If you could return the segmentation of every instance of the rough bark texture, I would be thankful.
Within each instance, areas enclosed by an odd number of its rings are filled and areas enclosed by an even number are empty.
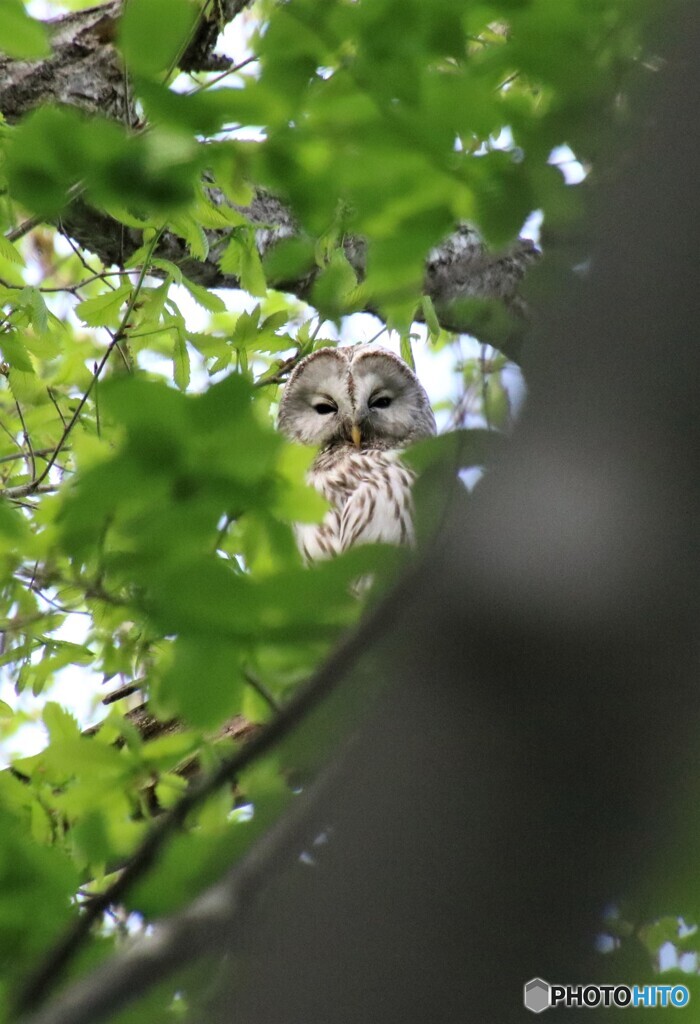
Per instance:
[[[123,0],[113,1],[49,21],[53,53],[43,61],[14,61],[0,55],[0,110],[9,122],[16,122],[40,104],[59,103],[78,109],[90,115],[100,114],[133,126],[139,121],[114,39]],[[431,252],[425,266],[424,292],[432,298],[442,324],[448,329],[469,330],[469,315],[459,308],[459,300],[474,298],[497,299],[516,317],[525,311],[517,287],[539,252],[529,240],[518,240],[504,252],[490,254],[474,229],[462,224],[445,242]],[[61,223],[62,230],[108,265],[122,265],[142,243],[141,232],[125,227],[78,198],[65,213]],[[208,230],[209,253],[205,260],[192,259],[184,240],[171,232],[162,236],[157,255],[176,263],[191,280],[206,287],[238,288],[241,281],[221,271],[217,262],[228,240],[228,230]],[[215,70],[229,65],[229,60],[212,53],[221,28],[247,6],[249,0],[228,0],[211,6],[212,13],[203,17],[178,64],[185,70]],[[258,189],[249,207],[238,207],[254,225],[257,248],[262,258],[281,240],[299,232],[293,213],[271,194]],[[351,238],[345,242],[346,254],[361,280],[365,272],[365,246],[361,239]],[[299,279],[275,282],[276,287],[308,299],[315,275],[309,272]],[[210,196],[216,204],[229,202],[219,191],[210,188]]]

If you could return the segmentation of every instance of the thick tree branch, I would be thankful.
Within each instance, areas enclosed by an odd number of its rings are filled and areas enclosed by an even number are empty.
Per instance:
[[[442,243],[431,251],[426,262],[423,289],[433,302],[442,326],[449,330],[466,331],[470,326],[470,312],[459,307],[467,299],[499,300],[517,319],[524,315],[524,305],[519,295],[519,287],[529,266],[540,257],[536,246],[529,239],[519,239],[502,252],[490,253],[476,230],[468,225],[462,225]],[[73,204],[63,219],[63,227],[80,245],[98,255],[106,265],[118,264],[129,257],[143,242],[139,229],[126,228],[82,201]],[[239,278],[221,271],[218,261],[229,240],[228,230],[205,230],[209,246],[207,258],[200,261],[190,256],[184,239],[165,231],[157,248],[157,255],[174,263],[194,282],[209,288],[240,288]],[[255,228],[256,247],[262,260],[281,240],[299,235],[299,228],[290,210],[268,192],[258,189],[249,207],[234,207],[244,214]],[[308,300],[316,275],[310,271],[300,278],[270,282],[277,288]],[[344,245],[346,255],[361,281],[365,275],[366,248],[360,239],[348,238]],[[232,205],[217,189],[209,188],[210,198],[218,205]]]
[[[10,123],[17,121],[31,110],[45,103],[61,104],[131,124],[137,120],[119,53],[113,45],[124,0],[109,0],[104,4],[64,15],[47,22],[52,50],[51,56],[43,60],[17,61],[0,54],[0,109]],[[231,62],[226,58],[214,56],[212,52],[222,28],[249,4],[251,0],[220,0],[206,5],[195,31],[178,61],[178,66],[187,71],[226,69]]]

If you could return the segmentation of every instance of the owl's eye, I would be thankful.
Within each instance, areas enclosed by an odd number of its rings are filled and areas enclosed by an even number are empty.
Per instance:
[[[383,409],[387,408],[391,405],[392,401],[391,397],[387,396],[380,396],[370,401],[370,408],[377,409]]]
[[[320,402],[316,404],[315,403],[314,408],[318,414],[323,415],[328,415],[336,412],[337,408],[333,405],[328,403]]]

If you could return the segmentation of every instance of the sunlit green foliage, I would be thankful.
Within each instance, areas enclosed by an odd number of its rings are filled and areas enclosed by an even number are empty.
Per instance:
[[[131,0],[117,37],[145,122],[135,127],[49,105],[2,129],[0,234],[0,488],[0,664],[19,692],[47,693],[59,672],[80,689],[102,678],[109,689],[135,681],[160,719],[179,718],[181,731],[146,739],[116,703],[96,735],[84,735],[69,711],[48,700],[43,710],[48,746],[0,777],[0,995],[9,993],[78,911],[74,893],[99,890],[134,851],[153,817],[174,804],[185,788],[184,764],[209,770],[236,741],[220,731],[236,715],[264,723],[362,613],[351,583],[373,568],[378,589],[389,583],[402,556],[366,550],[312,569],[301,566],[290,524],[320,519],[325,505],[303,482],[311,455],[283,442],[272,426],[278,385],[293,359],[338,338],[333,326],[355,310],[375,310],[401,333],[401,352],[410,362],[414,345],[460,352],[421,290],[426,255],[460,221],[469,220],[496,246],[513,240],[531,211],[543,210],[546,230],[562,228],[579,214],[579,198],[547,160],[554,146],[566,144],[594,168],[602,134],[624,116],[624,90],[641,65],[644,4],[621,0],[301,0],[255,5],[251,63],[230,76],[176,76],[177,62],[197,9],[186,0]],[[290,798],[287,768],[271,757],[205,806],[168,848],[157,873],[126,896],[126,907],[153,916],[177,907],[232,862]],[[485,346],[479,358],[459,361],[455,402],[445,412],[449,426],[462,426],[473,412],[485,430],[511,426],[504,355]],[[408,457],[424,475],[418,486],[420,533],[429,536],[432,517],[444,502],[445,471],[485,464],[504,442],[480,431],[427,444]],[[141,235],[141,247],[118,269],[67,243],[54,226],[77,196]],[[255,228],[243,211],[257,185],[287,201],[301,230],[260,260]],[[157,250],[165,229],[184,239],[193,262],[209,257],[214,230],[227,232],[214,255],[221,272],[239,278],[244,296],[209,291]],[[17,0],[1,0],[0,48],[12,58],[41,58],[46,52],[45,33]],[[359,281],[341,243],[352,233],[367,241],[367,275]],[[307,304],[273,287],[318,272]],[[26,719],[0,702],[0,737],[10,738]],[[33,216],[51,221],[24,233],[11,231]],[[255,805],[252,822],[233,812],[244,801]],[[96,939],[101,951],[118,941],[118,929]],[[204,320],[192,328],[193,302]],[[212,200],[215,185],[230,203]]]

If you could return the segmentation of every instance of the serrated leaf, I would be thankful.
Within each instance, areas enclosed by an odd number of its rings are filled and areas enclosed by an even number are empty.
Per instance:
[[[400,353],[405,362],[415,371],[415,363],[412,346],[411,338],[409,334],[401,335],[400,342]]]
[[[203,228],[195,218],[189,215],[183,214],[171,218],[170,223],[171,229],[182,237],[187,244],[190,255],[200,261],[204,261],[207,257],[209,250],[209,243]]]
[[[202,286],[196,284],[183,275],[181,283],[183,287],[187,290],[198,305],[210,312],[218,313],[226,311],[226,305],[222,298]]]
[[[30,315],[32,324],[40,334],[46,333],[48,329],[48,310],[42,295],[36,288],[30,287],[26,287],[21,291],[19,301],[24,303]]]
[[[8,381],[13,397],[21,403],[36,404],[38,405],[49,401],[45,385],[39,378],[34,371],[30,372],[12,367],[9,372]]]
[[[34,375],[35,372],[33,364],[23,341],[17,332],[9,331],[0,335],[0,347],[4,360],[13,368],[28,374]]]
[[[76,717],[55,701],[48,701],[44,707],[42,717],[52,742],[69,739],[77,739],[81,735]]]
[[[0,255],[15,265],[24,266],[24,259],[14,244],[7,239],[1,232],[0,234]]]
[[[430,340],[432,341],[439,337],[441,330],[432,299],[429,295],[423,295],[421,299],[421,305]]]
[[[258,337],[259,327],[258,327],[261,308],[258,303],[250,313],[243,311],[239,316],[235,326],[232,338],[233,343],[239,348],[244,348],[250,345],[254,348],[254,340]]]
[[[357,276],[344,253],[339,249],[334,251],[328,264],[319,272],[312,289],[312,301],[321,314],[327,319],[336,319],[352,310],[352,297],[357,285]]]
[[[264,297],[267,293],[267,283],[259,254],[255,245],[251,244],[245,247],[242,254],[240,268],[240,278],[243,288],[250,294],[256,297]]]
[[[253,231],[244,234],[240,233],[232,236],[226,248],[219,259],[219,265],[222,272],[238,278],[242,288],[255,297],[264,297],[267,293],[267,282],[260,257],[256,247]]]
[[[189,385],[191,372],[189,352],[187,346],[184,334],[177,330],[173,350],[173,378],[176,385],[181,391],[185,391]]]
[[[89,326],[105,326],[118,319],[120,309],[127,300],[132,290],[130,285],[123,285],[112,291],[108,291],[96,297],[82,301],[76,307],[75,312],[83,322]]]
[[[181,284],[183,276],[179,267],[171,261],[168,260],[161,257],[152,257],[151,264],[154,268],[158,268],[165,271],[171,278],[175,284]]]

